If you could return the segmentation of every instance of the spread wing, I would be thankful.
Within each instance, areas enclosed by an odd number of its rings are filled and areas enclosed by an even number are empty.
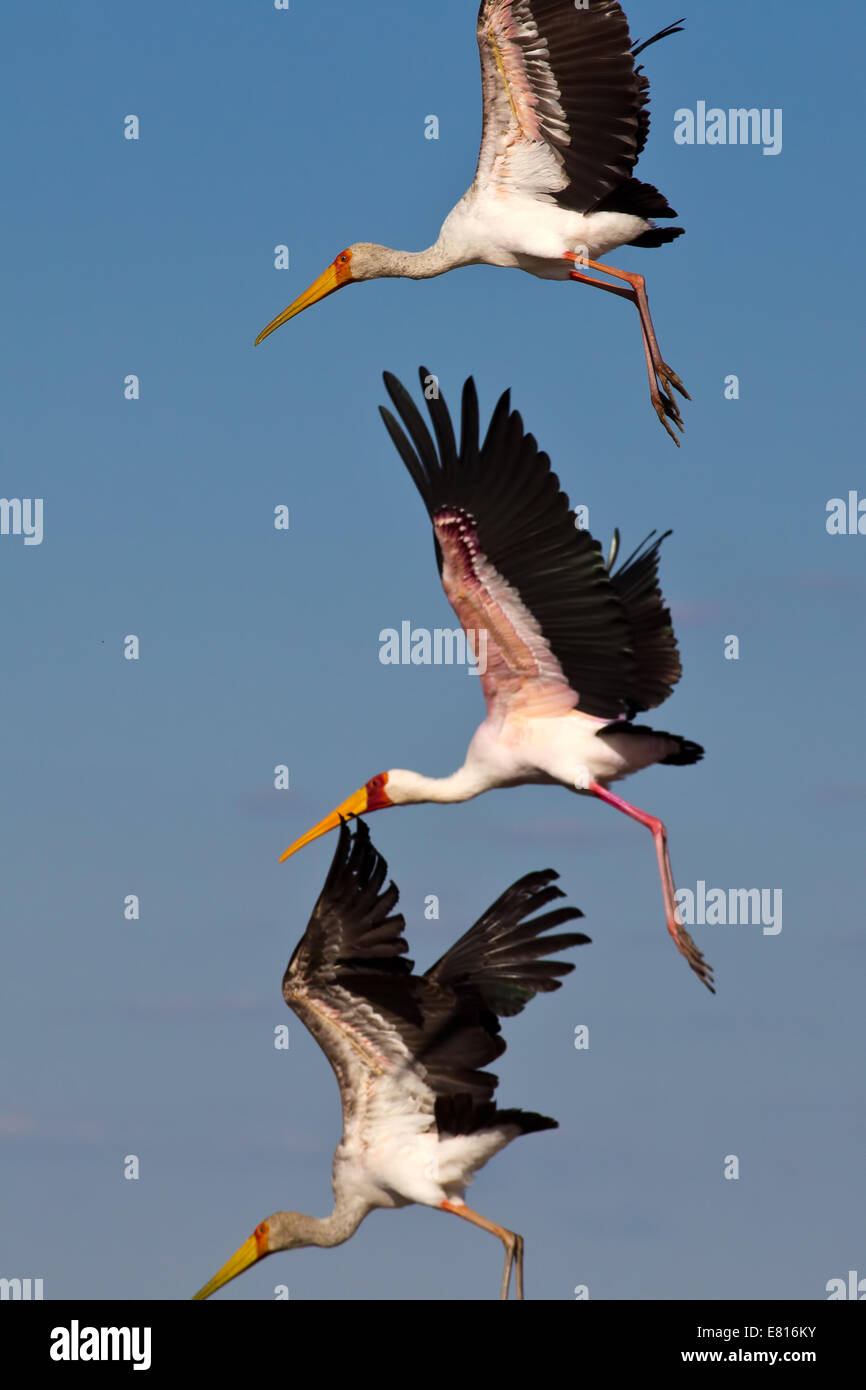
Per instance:
[[[681,20],[643,42],[632,44],[625,15],[617,0],[591,0],[579,5],[573,0],[482,0],[476,29],[481,62],[483,111],[482,141],[473,189],[479,192],[513,192],[578,212],[605,211],[627,213],[649,220],[677,216],[662,193],[631,176],[649,133],[649,80],[634,58],[657,40],[681,31]],[[656,246],[681,234],[681,229],[659,232],[652,228],[634,240],[637,245]]]
[[[574,709],[603,719],[629,718],[662,702],[679,678],[680,666],[671,621],[657,584],[658,541],[640,548],[618,572],[610,574],[598,541],[579,528],[547,456],[524,430],[520,414],[511,411],[507,392],[499,399],[484,441],[480,443],[477,395],[471,377],[464,386],[461,437],[458,447],[448,409],[429,371],[420,369],[436,443],[405,388],[388,372],[384,381],[401,420],[380,409],[388,431],[419,491],[433,523],[437,559],[444,589],[474,651],[486,655],[482,686],[490,714],[514,707],[553,714]]]
[[[403,932],[404,918],[392,912],[399,893],[393,882],[382,892],[388,865],[372,845],[366,824],[358,819],[354,835],[343,821],[329,874],[304,935],[293,954],[283,979],[283,997],[322,1047],[339,1081],[347,1131],[375,1106],[398,1115],[403,1107],[426,1113],[432,1126],[439,1101],[488,1108],[497,1084],[496,1076],[483,1070],[505,1050],[498,1018],[519,1011],[535,993],[558,988],[560,978],[574,967],[540,958],[588,940],[580,933],[538,936],[582,914],[576,908],[562,907],[529,921],[529,916],[562,893],[549,885],[556,876],[551,870],[525,877],[507,891],[425,976],[414,975]]]
[[[591,0],[587,8],[577,7],[572,0],[483,0],[478,16],[477,33],[482,70],[483,136],[475,182],[478,187],[502,186],[585,212],[629,176],[636,160],[641,93],[635,71],[627,21],[617,0]]]

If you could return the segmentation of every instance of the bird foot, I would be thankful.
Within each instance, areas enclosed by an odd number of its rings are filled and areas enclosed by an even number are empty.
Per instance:
[[[673,386],[685,399],[690,401],[692,399],[677,373],[666,364],[661,361],[658,373],[670,396],[669,388]]]
[[[661,389],[653,397],[653,406],[661,423],[676,445],[680,448],[680,441],[671,426],[671,421],[682,432],[684,432],[684,426],[679,409],[674,399]]]
[[[667,921],[668,930],[678,950],[684,957],[692,969],[711,993],[715,995],[714,976],[713,969],[697,946],[693,939],[680,922],[674,921]]]
[[[670,426],[670,421],[682,432],[685,432],[680,410],[673,393],[674,388],[687,400],[692,399],[678,375],[663,360],[653,364],[658,392],[653,395],[653,404],[661,423],[678,447],[680,442]]]

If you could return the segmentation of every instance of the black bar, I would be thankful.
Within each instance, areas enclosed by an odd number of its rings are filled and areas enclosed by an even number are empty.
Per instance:
[[[577,1374],[594,1363],[615,1374],[618,1370],[666,1371],[674,1366],[803,1365],[823,1377],[859,1363],[866,1323],[862,1310],[845,1301],[591,1302],[532,1303],[510,1308],[491,1302],[485,1315],[479,1302],[319,1303],[225,1300],[203,1304],[171,1302],[4,1301],[0,1307],[4,1359],[55,1378],[131,1375],[138,1381],[184,1367],[224,1383],[233,1373],[255,1382],[281,1369],[288,1377],[319,1361],[332,1384],[342,1364],[355,1379],[361,1366],[372,1380],[378,1368],[389,1380],[426,1355],[444,1358],[459,1350],[461,1366],[483,1354],[489,1379],[490,1361],[508,1356],[514,1333],[521,1339],[520,1365],[512,1364],[511,1372],[522,1377],[534,1361],[541,1375],[563,1362]],[[113,1336],[94,1338],[93,1329],[128,1329],[128,1337],[117,1337],[117,1348],[143,1363],[136,1373],[132,1361],[82,1359],[82,1351],[114,1351]],[[78,1349],[79,1360],[54,1359]],[[539,1331],[551,1334],[544,1343],[533,1338]]]

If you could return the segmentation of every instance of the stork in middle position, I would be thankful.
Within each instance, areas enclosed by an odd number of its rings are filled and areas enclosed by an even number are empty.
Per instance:
[[[382,406],[379,412],[430,514],[441,581],[474,653],[486,650],[484,669],[478,668],[488,713],[471,740],[464,765],[448,777],[432,778],[397,768],[375,776],[285,851],[280,862],[348,817],[400,804],[465,802],[492,788],[558,783],[579,794],[599,798],[650,829],[654,837],[669,932],[682,956],[713,993],[712,970],[681,922],[663,822],[615,795],[609,785],[653,764],[686,765],[700,761],[704,749],[686,738],[632,723],[638,713],[657,707],[670,695],[682,671],[669,611],[659,591],[657,569],[662,536],[650,535],[617,570],[613,566],[619,535],[606,562],[598,541],[579,526],[549,462],[504,393],[497,404],[484,440],[480,444],[478,399],[472,377],[464,384],[460,446],[436,378],[423,367],[419,369],[436,443],[405,387],[388,372],[384,382],[403,426]]]
[[[480,264],[521,269],[543,279],[572,280],[604,289],[632,302],[638,309],[652,403],[661,423],[678,446],[683,425],[674,390],[689,398],[683,383],[660,355],[642,275],[601,264],[599,259],[625,244],[656,249],[682,235],[682,228],[658,228],[655,219],[677,217],[660,190],[633,177],[649,133],[649,80],[634,59],[654,42],[680,31],[681,20],[641,43],[633,43],[619,0],[483,0],[476,20],[482,79],[483,133],[474,182],[444,221],[437,241],[424,252],[404,252],[366,241],[344,248],[321,275],[256,337],[256,344],[306,308],[348,284],[380,277],[431,278],[457,267]],[[616,285],[596,278],[600,274],[612,276]]]

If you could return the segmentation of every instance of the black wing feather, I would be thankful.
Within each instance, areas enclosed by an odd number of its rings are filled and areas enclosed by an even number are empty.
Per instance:
[[[632,42],[626,17],[618,0],[591,0],[578,6],[573,0],[511,0],[510,13],[515,31],[508,40],[520,54],[533,94],[533,106],[544,140],[557,153],[568,183],[550,195],[559,206],[578,212],[617,211],[645,218],[677,216],[659,190],[632,177],[649,135],[649,79],[635,58],[653,44],[682,30],[683,20],[672,23],[645,41]],[[482,0],[478,25],[479,41],[483,42],[488,3]],[[636,239],[635,245],[656,244],[651,230]],[[681,234],[682,229],[659,234],[662,241]]]
[[[652,534],[611,576],[611,581],[627,610],[638,677],[638,684],[650,702],[642,708],[655,708],[668,698],[681,676],[682,668],[669,610],[663,600],[658,581],[659,550],[663,542],[672,532],[668,531],[654,540]],[[630,714],[635,715],[639,710],[633,707]]]
[[[515,32],[509,40],[519,52],[533,92],[535,114],[544,140],[557,154],[569,183],[552,195],[559,205],[584,213],[628,176],[634,164],[641,99],[635,77],[627,19],[616,0],[590,0],[586,7],[576,7],[572,0],[513,0],[509,8]],[[483,42],[486,0],[479,13],[479,39]],[[552,91],[548,69],[555,83]]]
[[[484,1069],[505,1051],[498,1017],[518,1012],[534,994],[559,988],[560,978],[574,967],[540,958],[589,940],[582,934],[541,935],[582,915],[577,908],[560,908],[529,921],[523,919],[562,894],[549,883],[557,876],[551,871],[529,875],[512,886],[425,976],[413,975],[403,931],[403,916],[391,912],[399,893],[393,882],[382,892],[388,866],[372,845],[366,823],[358,818],[354,833],[342,822],[334,859],[305,935],[294,952],[283,981],[284,998],[312,1031],[341,1077],[339,1044],[332,1056],[335,1032],[320,1013],[334,1008],[358,1029],[372,1029],[377,1049],[385,1053],[394,1030],[424,1071],[425,1080],[437,1097],[437,1117],[445,1128],[458,1124],[489,1128],[497,1077]],[[554,1124],[543,1117],[527,1114],[525,1121],[508,1120],[526,1131]],[[472,1132],[465,1127],[447,1132]],[[370,1020],[370,1008],[380,1019]]]
[[[632,717],[663,702],[680,676],[680,664],[669,614],[657,585],[658,542],[637,552],[614,575],[609,574],[601,547],[588,531],[577,529],[571,508],[546,455],[524,429],[520,414],[511,410],[509,392],[503,393],[494,411],[483,444],[479,444],[479,411],[474,381],[469,377],[463,389],[461,441],[458,453],[446,401],[439,390],[427,403],[439,449],[405,387],[389,372],[383,379],[404,428],[385,407],[379,407],[384,423],[421,496],[432,521],[440,511],[459,509],[470,517],[485,556],[533,614],[572,689],[579,693],[578,709],[601,718]],[[431,376],[423,366],[419,373],[423,385]],[[443,559],[437,548],[440,573]]]
[[[414,963],[404,958],[409,949],[403,934],[405,923],[402,914],[392,912],[400,893],[392,881],[384,892],[380,893],[387,871],[387,863],[372,845],[366,824],[359,819],[354,837],[343,819],[333,861],[303,937],[295,948],[284,976],[284,987],[290,979],[305,986],[321,987],[335,980],[340,972],[368,968],[374,972],[409,977]]]
[[[527,875],[511,886],[453,946],[426,972],[427,978],[454,992],[465,1004],[504,1017],[519,1013],[536,993],[559,989],[562,977],[575,969],[571,962],[557,962],[540,958],[590,942],[584,933],[547,934],[566,923],[583,917],[576,907],[563,907],[539,916],[530,917],[552,901],[565,895],[551,883],[559,877],[552,869]]]

